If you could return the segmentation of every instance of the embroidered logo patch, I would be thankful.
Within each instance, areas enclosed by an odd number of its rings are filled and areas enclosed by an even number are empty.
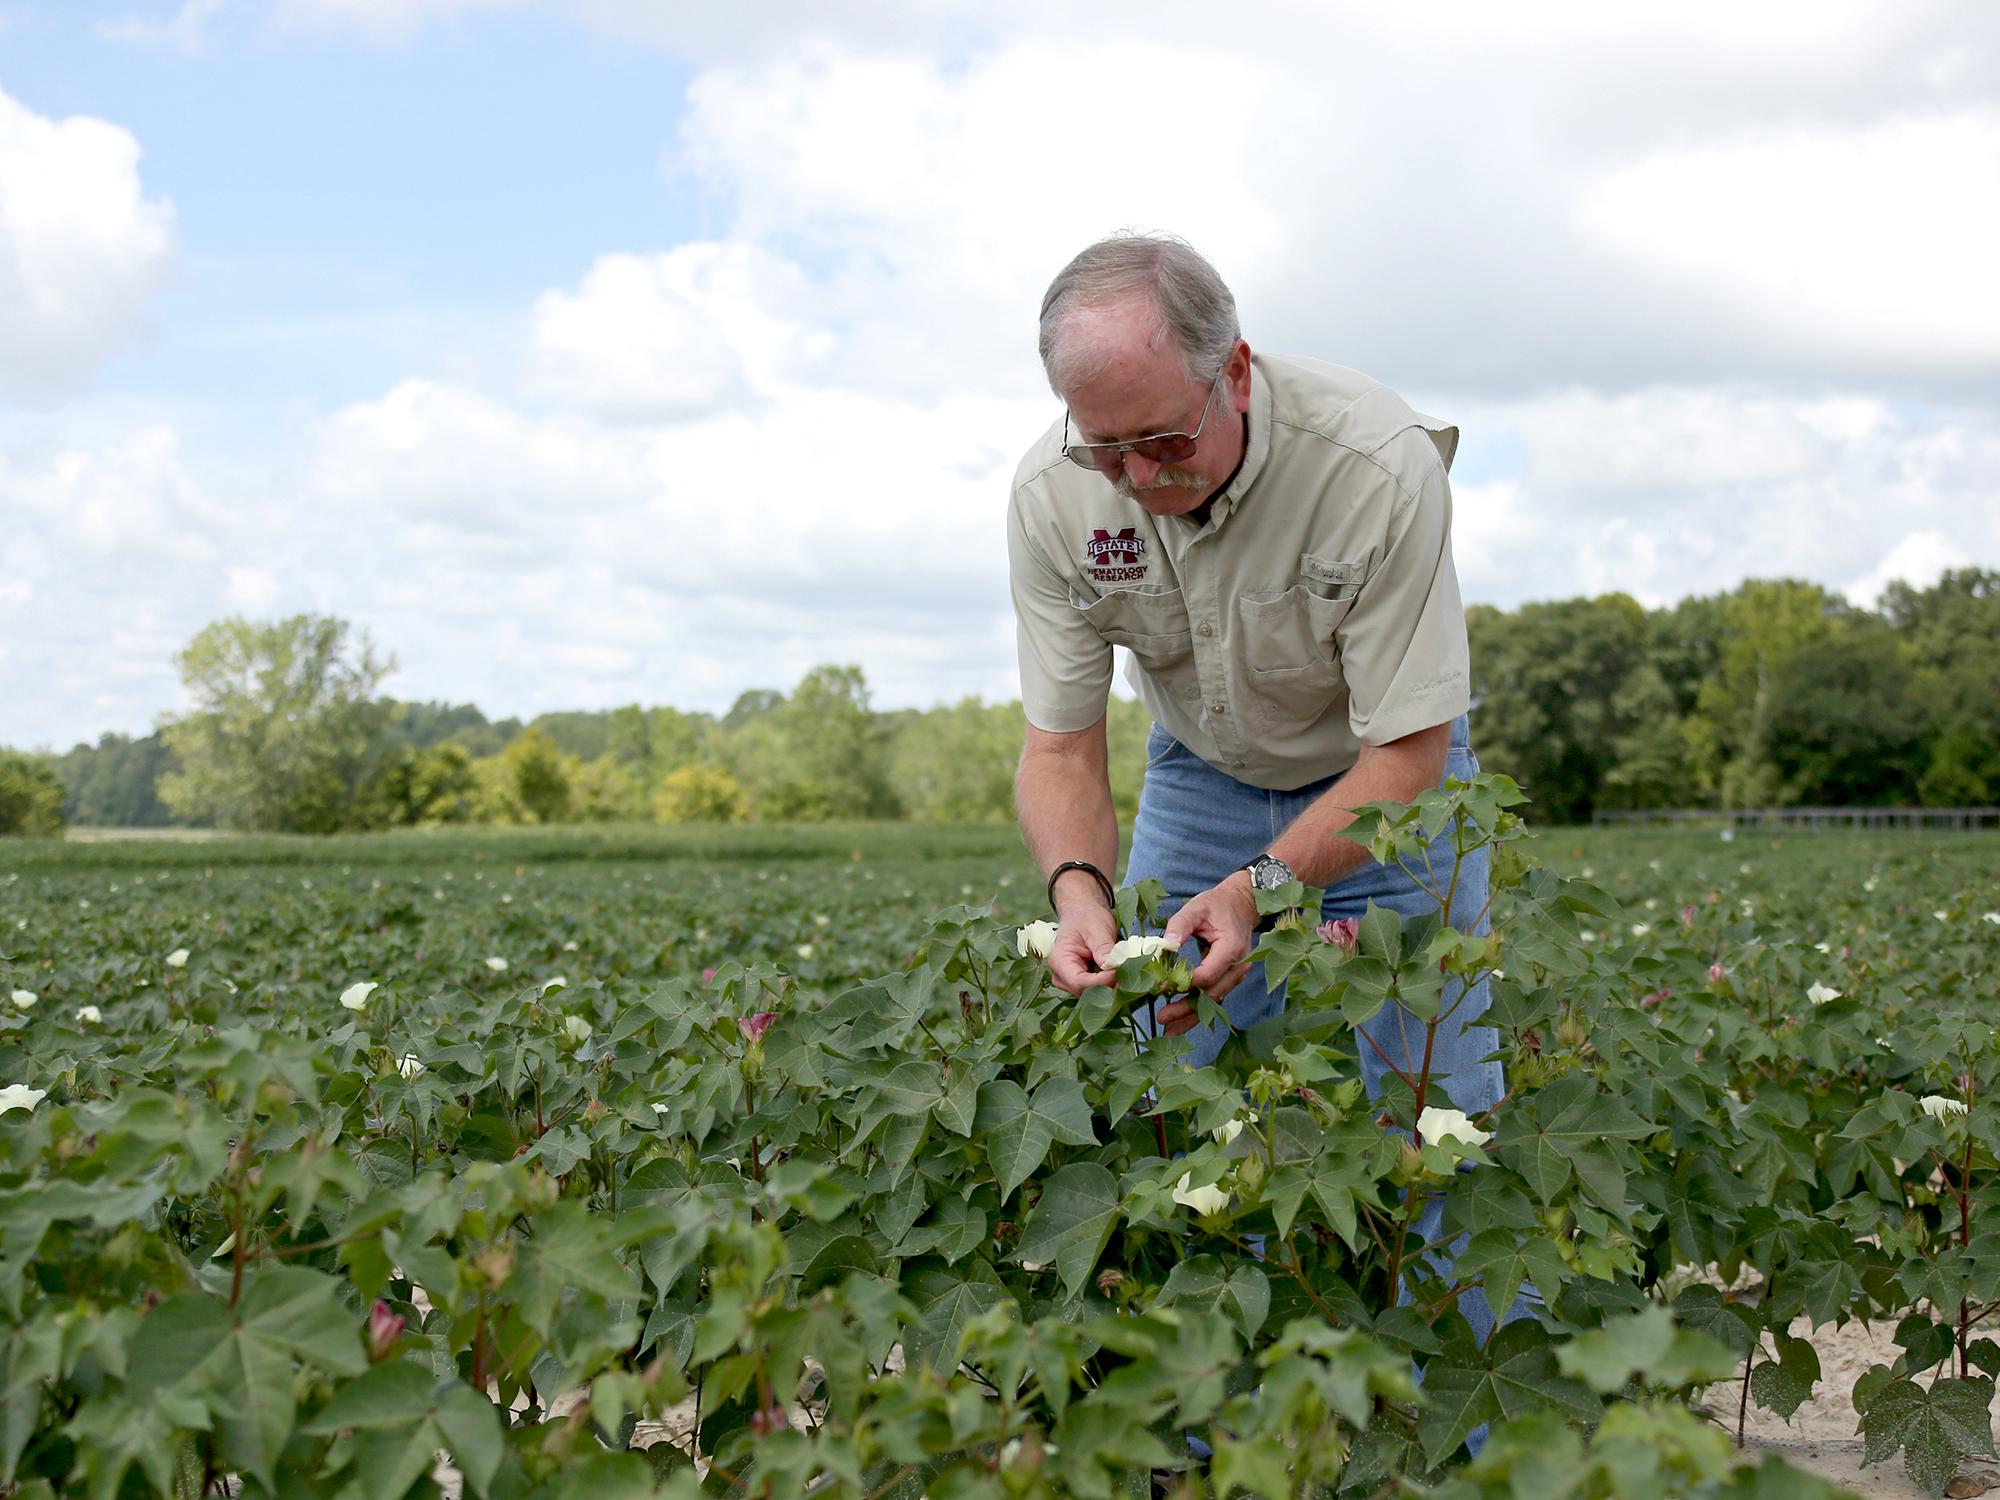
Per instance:
[[[1121,582],[1142,580],[1146,573],[1145,540],[1137,535],[1135,527],[1126,527],[1116,532],[1093,528],[1091,536],[1085,543],[1086,572],[1095,582]]]
[[[1317,557],[1311,554],[1301,554],[1301,573],[1309,579],[1327,585],[1357,584],[1363,581],[1365,570],[1364,563],[1335,561]]]

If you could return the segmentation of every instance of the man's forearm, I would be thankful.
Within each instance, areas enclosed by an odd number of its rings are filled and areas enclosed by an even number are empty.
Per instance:
[[[1268,851],[1286,863],[1304,883],[1326,889],[1370,860],[1366,847],[1339,836],[1354,819],[1353,807],[1375,801],[1411,802],[1421,791],[1436,787],[1449,745],[1450,725],[1439,725],[1379,747],[1366,747],[1354,765],[1284,830]]]
[[[1117,823],[1110,792],[1108,772],[1101,746],[1072,742],[1060,746],[1036,745],[1033,734],[1018,767],[1016,790],[1020,824],[1029,852],[1044,875],[1066,860],[1086,860],[1115,882],[1119,843]],[[1077,898],[1102,903],[1102,894],[1087,874],[1072,872],[1057,883],[1057,907]]]

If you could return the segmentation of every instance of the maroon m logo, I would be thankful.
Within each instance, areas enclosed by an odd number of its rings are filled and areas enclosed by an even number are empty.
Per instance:
[[[1125,527],[1115,534],[1103,529],[1093,529],[1091,540],[1086,545],[1086,554],[1093,563],[1115,561],[1130,565],[1139,563],[1144,550],[1144,541],[1136,536],[1136,527]]]

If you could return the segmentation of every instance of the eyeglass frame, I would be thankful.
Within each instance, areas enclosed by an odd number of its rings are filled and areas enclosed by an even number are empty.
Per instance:
[[[1140,452],[1139,456],[1150,462],[1165,465],[1183,463],[1196,451],[1216,394],[1227,372],[1225,367],[1212,381],[1197,426],[1193,432],[1171,431],[1153,434],[1127,441],[1111,443],[1068,443],[1067,438],[1072,414],[1065,405],[1064,456],[1079,467],[1095,473],[1108,475],[1122,469],[1126,455],[1140,449],[1143,445],[1164,443],[1171,439],[1186,442],[1186,450],[1169,457]],[[1113,459],[1111,464],[1091,462],[1079,457],[1079,450],[1106,450]]]

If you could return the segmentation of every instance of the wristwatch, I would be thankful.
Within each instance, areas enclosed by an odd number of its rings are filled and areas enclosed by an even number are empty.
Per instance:
[[[1268,854],[1261,854],[1240,868],[1250,873],[1253,890],[1275,890],[1298,879],[1286,862]]]

